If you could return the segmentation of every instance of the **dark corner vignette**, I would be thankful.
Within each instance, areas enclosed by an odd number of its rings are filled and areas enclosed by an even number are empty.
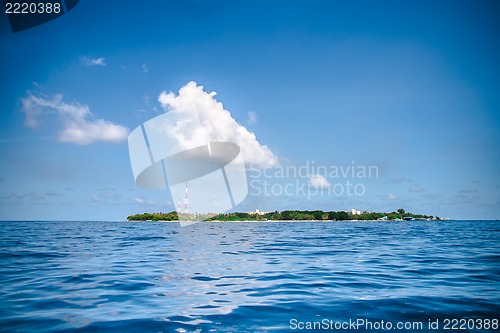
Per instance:
[[[63,15],[72,9],[78,4],[79,0],[8,0],[3,0],[3,10],[9,21],[13,33],[15,33],[36,27],[55,19]]]

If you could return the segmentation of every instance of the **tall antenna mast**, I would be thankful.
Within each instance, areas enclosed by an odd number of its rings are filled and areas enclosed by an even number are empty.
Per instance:
[[[188,182],[186,182],[185,191],[184,209],[184,213],[188,213],[188,202],[189,204],[188,197]]]

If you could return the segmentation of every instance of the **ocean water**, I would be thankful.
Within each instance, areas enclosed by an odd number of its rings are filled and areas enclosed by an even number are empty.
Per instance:
[[[413,222],[344,222],[202,223],[182,228],[176,223],[80,222],[0,222],[0,332],[329,332],[380,331],[419,332],[499,332],[500,306],[500,221]]]

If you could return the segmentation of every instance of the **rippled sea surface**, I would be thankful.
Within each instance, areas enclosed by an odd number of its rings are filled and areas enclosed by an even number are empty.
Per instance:
[[[500,221],[413,222],[325,222],[202,223],[182,228],[176,223],[78,222],[0,222],[0,332],[286,332],[335,330],[335,324],[364,320],[376,326],[341,327],[336,331],[377,331],[376,322],[423,323],[405,331],[442,332],[447,319],[500,319]],[[475,323],[464,331],[500,331],[493,326],[486,330]],[[428,329],[429,321],[440,324],[437,329]]]

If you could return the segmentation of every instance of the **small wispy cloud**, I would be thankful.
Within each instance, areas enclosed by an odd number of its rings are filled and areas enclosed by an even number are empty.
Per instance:
[[[60,195],[56,192],[52,190],[48,190],[45,192],[45,196],[50,197],[56,197]]]
[[[171,202],[166,200],[162,201],[160,201],[152,199],[148,199],[142,196],[137,196],[132,199],[134,204],[144,206],[152,206],[167,207],[171,205]]]
[[[142,197],[134,197],[133,201],[134,201],[135,204],[143,204],[147,201]]]
[[[386,200],[391,200],[389,201],[397,200],[398,198],[397,196],[392,193],[387,193],[386,198]]]
[[[477,190],[465,189],[461,189],[463,190],[459,190],[456,194],[454,198],[462,202],[468,202],[468,203],[479,200],[481,196]]]
[[[22,110],[25,114],[25,125],[31,128],[35,128],[39,127],[41,119],[55,116],[58,124],[62,124],[63,128],[59,131],[57,139],[61,142],[85,145],[98,141],[115,143],[124,141],[128,138],[129,130],[125,127],[108,121],[103,119],[96,119],[90,111],[88,106],[77,103],[67,103],[63,102],[62,95],[58,94],[51,98],[43,96],[37,97],[28,92],[28,96],[21,100],[22,104]]]
[[[10,194],[6,194],[1,197],[0,206],[1,204],[18,206],[19,205],[47,205],[51,203],[47,199],[53,195],[42,194],[35,191],[31,191],[24,193],[11,192]]]
[[[395,177],[390,180],[390,182],[395,184],[399,184],[407,182],[411,182],[411,180],[406,178],[407,177],[399,176],[397,177]]]
[[[149,74],[149,68],[147,64],[145,62],[142,66],[142,68],[143,72],[147,74],[148,72]]]
[[[100,194],[91,194],[90,196],[90,200],[95,203],[99,203],[110,204],[117,203],[121,200],[122,196],[114,191],[110,191]]]
[[[247,124],[249,124],[249,125],[257,123],[257,114],[255,112],[251,111],[249,112],[248,113]]]
[[[309,187],[317,189],[326,189],[330,187],[331,185],[329,181],[324,177],[322,175],[316,174],[315,175],[311,175],[308,182]]]
[[[418,193],[425,191],[425,189],[417,185],[412,186],[409,190],[409,192]]]
[[[106,66],[105,60],[106,59],[102,57],[96,58],[91,58],[86,56],[82,56],[81,58],[80,56],[80,62],[84,65],[88,67],[95,66]]]
[[[431,201],[435,201],[439,199],[440,197],[440,195],[434,194],[425,194],[421,196],[426,199]]]

